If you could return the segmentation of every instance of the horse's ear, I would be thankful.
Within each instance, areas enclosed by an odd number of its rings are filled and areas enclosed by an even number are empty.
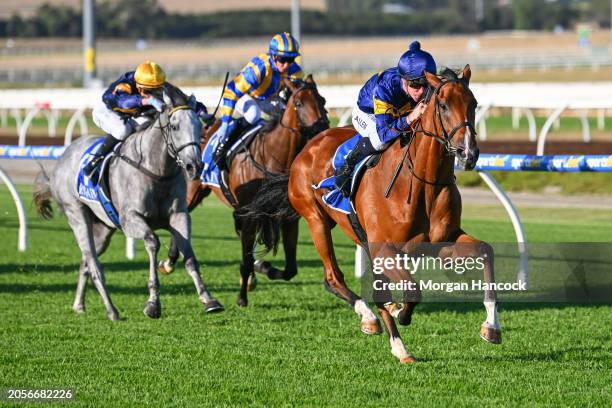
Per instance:
[[[166,106],[172,106],[172,100],[169,95],[166,91],[165,89],[162,94],[163,101]]]
[[[469,64],[466,64],[466,65],[463,70],[462,78],[468,85],[471,77],[471,69]]]
[[[296,88],[295,84],[289,79],[287,78],[283,78],[282,80],[282,84],[287,88],[289,89],[291,93],[295,92]]]
[[[309,75],[305,78],[305,82],[308,83],[315,84],[315,82],[313,78],[312,74],[307,74]]]
[[[428,82],[433,88],[437,88],[441,82],[440,78],[433,74],[426,71],[425,70],[425,75]]]

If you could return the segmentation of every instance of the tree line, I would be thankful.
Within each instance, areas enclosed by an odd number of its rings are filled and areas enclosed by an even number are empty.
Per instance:
[[[384,10],[388,0],[327,0],[327,12],[303,10],[301,14],[301,28],[303,34],[357,36],[450,33],[474,33],[490,30],[528,29],[532,30],[551,29],[558,25],[564,28],[571,28],[575,23],[583,21],[595,22],[603,26],[610,26],[610,0],[394,0],[393,4],[404,6],[404,13],[389,13]],[[267,35],[275,31],[290,30],[290,12],[286,10],[258,10],[219,12],[211,14],[179,14],[163,9],[156,0],[105,0],[96,5],[96,31],[98,36],[110,38],[157,38],[161,39],[182,38],[226,38]],[[26,18],[15,15],[0,21],[0,36],[11,37],[70,37],[82,35],[82,24],[81,9],[62,5],[43,4],[32,17]],[[482,8],[477,9],[479,1]]]

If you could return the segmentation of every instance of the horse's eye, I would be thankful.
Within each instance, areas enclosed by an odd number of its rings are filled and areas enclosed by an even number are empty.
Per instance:
[[[179,129],[179,125],[177,124],[171,124],[171,130],[174,131],[178,131]]]
[[[303,106],[303,103],[301,101],[297,100],[295,101],[295,105],[298,109],[299,108]]]
[[[440,103],[440,107],[443,111],[447,111],[448,108],[447,105],[443,102]]]

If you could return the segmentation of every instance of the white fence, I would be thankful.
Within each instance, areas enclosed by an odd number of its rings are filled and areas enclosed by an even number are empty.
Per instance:
[[[606,110],[612,108],[612,82],[600,83],[504,83],[474,84],[470,86],[479,103],[476,120],[481,140],[487,139],[486,119],[489,111],[492,107],[509,108],[513,109],[513,123],[517,125],[519,118],[523,115],[527,118],[529,125],[529,138],[533,141],[538,140],[536,155],[543,155],[547,136],[554,123],[564,111],[571,110],[577,111],[581,120],[583,139],[586,143],[591,140],[588,118],[589,111],[596,111],[599,127],[603,129]],[[59,110],[67,110],[73,112],[68,124],[64,138],[64,145],[70,144],[75,125],[79,124],[82,135],[88,132],[85,115],[97,102],[101,98],[102,89],[37,89],[33,90],[0,90],[0,124],[6,127],[8,115],[12,115],[15,119],[19,136],[18,145],[26,146],[27,132],[33,118],[43,113],[47,118],[50,136],[55,137],[57,120]],[[487,172],[479,173],[500,200],[506,209],[513,223],[521,256],[520,275],[527,277],[527,251],[524,233],[518,212],[503,191]],[[350,118],[350,110],[357,97],[360,86],[320,86],[319,91],[327,99],[327,109],[335,109],[341,112],[341,123],[347,123]],[[185,92],[192,92],[211,109],[218,101],[221,89],[217,87],[198,87],[196,88],[185,88]],[[533,111],[534,109],[550,111],[547,119],[538,136]],[[25,216],[21,217],[20,210],[20,227],[19,250],[25,250]],[[13,192],[14,187],[6,175],[2,178]],[[15,200],[18,210],[23,207],[17,196]],[[133,257],[133,245],[127,255]],[[24,111],[25,118],[21,119]]]
[[[580,118],[582,126],[582,138],[586,143],[592,139],[587,115],[596,116],[599,129],[604,128],[606,111],[612,108],[612,82],[597,83],[504,83],[472,84],[471,88],[479,103],[477,115],[479,124],[479,136],[481,140],[487,140],[486,118],[492,107],[513,108],[513,123],[516,127],[521,116],[525,116],[529,125],[529,140],[538,141],[536,154],[543,155],[547,137],[553,125],[564,112],[571,111]],[[29,126],[36,115],[43,115],[47,118],[50,136],[55,137],[58,112],[62,110],[73,112],[64,135],[65,146],[71,142],[75,126],[79,125],[82,134],[88,132],[85,115],[101,97],[102,89],[28,89],[24,90],[0,90],[0,124],[6,126],[9,114],[15,119],[19,136],[19,145],[25,146]],[[326,97],[328,109],[340,110],[340,115],[346,121],[350,114],[349,110],[357,98],[360,86],[353,85],[320,86],[320,93]],[[188,92],[193,92],[199,100],[212,107],[216,105],[221,91],[220,87],[196,87],[184,89]],[[538,134],[533,110],[548,110],[547,120]]]

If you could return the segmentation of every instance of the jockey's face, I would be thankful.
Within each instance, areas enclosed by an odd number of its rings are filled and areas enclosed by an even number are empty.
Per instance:
[[[290,65],[294,62],[294,58],[292,57],[273,56],[274,62],[277,69],[280,73],[284,73],[288,71]]]
[[[425,86],[419,84],[417,85],[411,85],[408,80],[402,78],[402,86],[405,93],[411,97],[414,101],[418,103],[423,97],[425,93]]]

